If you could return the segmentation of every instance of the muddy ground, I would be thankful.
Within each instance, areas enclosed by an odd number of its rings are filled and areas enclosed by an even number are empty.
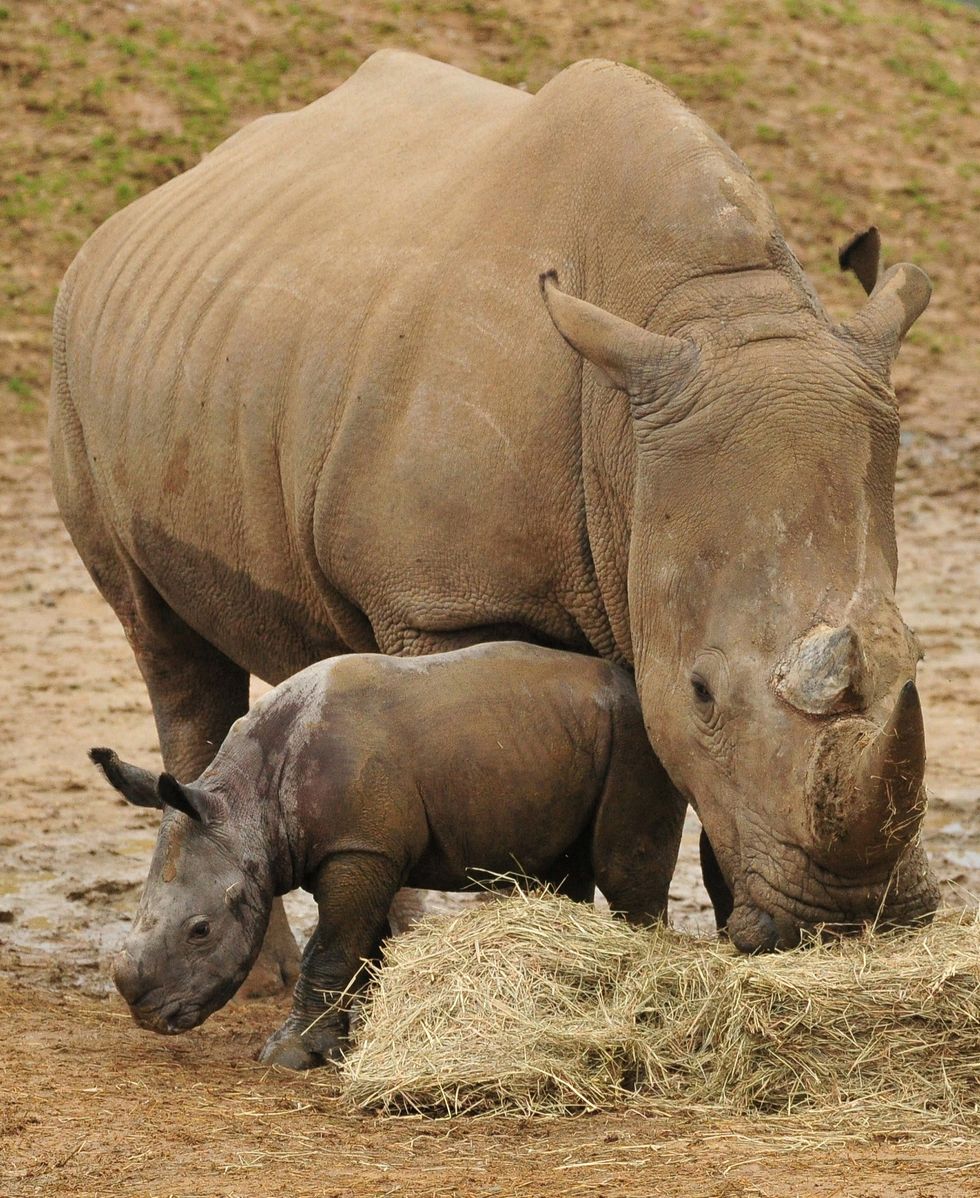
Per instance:
[[[872,218],[885,225],[889,259],[912,255],[934,274],[937,297],[894,372],[904,425],[897,496],[901,606],[926,650],[920,676],[929,745],[927,843],[948,903],[965,904],[980,894],[980,409],[978,402],[977,120],[965,81],[980,73],[975,22],[937,3],[734,3],[724,7],[696,3],[444,5],[316,5],[144,2],[0,7],[0,85],[9,89],[0,118],[0,393],[0,1195],[555,1195],[916,1195],[980,1194],[980,1145],[922,1138],[896,1144],[886,1136],[802,1140],[787,1126],[705,1123],[682,1111],[667,1123],[624,1113],[556,1121],[438,1121],[370,1119],[347,1112],[325,1076],[292,1077],[262,1069],[251,1059],[278,1016],[275,1000],[229,1008],[188,1036],[163,1040],[137,1030],[109,992],[104,963],[126,930],[153,840],[155,817],[113,797],[84,758],[90,744],[111,744],[124,756],[152,766],[158,749],[146,696],[120,628],[93,588],[61,527],[50,492],[43,435],[50,303],[59,276],[81,238],[113,208],[167,176],[257,110],[291,106],[335,84],[377,44],[405,44],[509,82],[537,86],[565,61],[596,53],[669,67],[663,74],[727,136],[769,186],[792,240],[840,315],[858,303],[858,289],[824,273],[831,246]],[[672,917],[686,927],[706,918],[691,828],[672,892]],[[288,56],[272,83],[262,72],[274,51]],[[298,929],[310,918],[302,901],[290,909]]]

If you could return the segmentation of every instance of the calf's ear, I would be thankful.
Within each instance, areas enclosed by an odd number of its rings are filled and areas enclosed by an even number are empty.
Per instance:
[[[90,750],[89,757],[101,770],[110,784],[132,804],[142,807],[162,809],[163,804],[157,792],[157,776],[139,767],[121,761],[114,751],[105,747],[95,747]]]
[[[216,822],[227,812],[224,802],[217,796],[199,787],[182,784],[169,773],[162,773],[156,783],[156,790],[161,806],[165,805],[181,811],[192,819],[203,823]]]

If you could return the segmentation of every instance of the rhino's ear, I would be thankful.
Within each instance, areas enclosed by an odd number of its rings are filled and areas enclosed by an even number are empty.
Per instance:
[[[880,279],[863,308],[849,321],[839,328],[838,332],[854,344],[858,351],[882,374],[887,377],[905,335],[930,302],[932,288],[928,276],[917,266],[907,263],[900,263],[888,269]]]
[[[876,226],[871,226],[866,230],[851,237],[841,248],[838,255],[839,266],[842,271],[851,270],[857,277],[867,294],[871,294],[876,287],[880,274],[881,241],[879,232]]]
[[[194,820],[204,823],[212,823],[221,819],[227,811],[222,800],[200,787],[182,784],[169,773],[162,773],[157,781],[156,786],[161,805],[172,807],[184,813]]]
[[[89,757],[100,768],[110,784],[132,804],[142,807],[162,809],[163,803],[157,792],[157,779],[155,774],[136,766],[121,761],[113,750],[103,747],[97,747],[90,750]]]
[[[657,407],[657,401],[674,392],[691,376],[698,362],[699,352],[693,342],[650,332],[599,307],[561,291],[554,270],[540,276],[539,281],[546,306],[556,328],[569,345],[594,365],[609,386],[625,392],[635,399],[642,398],[647,406]]]

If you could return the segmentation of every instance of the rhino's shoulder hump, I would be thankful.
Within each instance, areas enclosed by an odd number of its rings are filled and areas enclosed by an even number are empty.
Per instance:
[[[404,50],[390,48],[375,51],[338,89],[308,106],[312,108],[322,107],[329,98],[344,93],[347,99],[354,100],[368,93],[392,95],[408,91],[429,103],[442,95],[467,96],[506,104],[528,99],[524,93],[449,64]]]

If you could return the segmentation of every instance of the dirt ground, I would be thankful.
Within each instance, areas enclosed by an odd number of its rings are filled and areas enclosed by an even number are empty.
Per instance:
[[[834,1134],[822,1146],[800,1140],[789,1125],[708,1123],[680,1110],[669,1122],[620,1113],[557,1121],[376,1119],[349,1113],[325,1076],[293,1077],[261,1068],[252,1058],[278,1015],[274,1001],[230,1007],[189,1035],[165,1040],[137,1030],[109,990],[104,964],[126,930],[154,838],[155,817],[116,800],[84,758],[90,744],[110,744],[127,758],[152,766],[158,747],[145,692],[118,624],[89,581],[60,523],[50,492],[43,431],[51,296],[80,239],[119,203],[195,160],[195,155],[262,108],[290,107],[339,82],[375,44],[406,44],[512,83],[536,87],[564,62],[595,53],[669,68],[670,81],[729,138],[769,187],[796,250],[819,265],[852,228],[876,218],[884,227],[889,259],[910,255],[931,270],[937,297],[894,372],[904,422],[897,499],[901,607],[926,649],[920,677],[929,746],[927,843],[948,903],[965,904],[980,894],[980,414],[976,386],[980,264],[976,250],[978,122],[966,82],[980,75],[976,21],[939,3],[731,4],[646,4],[366,5],[219,3],[207,6],[150,0],[139,4],[27,4],[0,9],[0,145],[0,550],[0,1088],[0,1195],[556,1195],[915,1195],[980,1194],[980,1144]],[[706,918],[691,827],[672,891],[673,918],[686,927]],[[178,88],[194,63],[162,58],[185,46],[224,64],[193,104]],[[859,301],[858,289],[814,266],[817,287],[841,314]],[[137,127],[153,134],[107,164],[105,139]],[[273,84],[247,66],[289,51]],[[297,901],[290,913],[298,929],[309,919],[309,906]],[[195,45],[173,27],[193,16]]]
[[[552,1198],[556,1194],[646,1198],[722,1198],[809,1194],[823,1198],[947,1198],[980,1193],[976,1144],[834,1138],[802,1141],[792,1128],[762,1129],[749,1123],[707,1123],[681,1111],[669,1120],[617,1113],[556,1120],[497,1119],[445,1120],[368,1118],[347,1114],[330,1081],[270,1072],[249,1059],[262,1040],[256,1026],[274,1014],[267,1003],[224,1009],[205,1028],[179,1038],[147,1037],[121,1011],[73,994],[54,995],[17,981],[0,983],[6,1043],[0,1077],[7,1100],[2,1114],[4,1193],[12,1198],[40,1194],[128,1198],[269,1198],[378,1198],[389,1195],[449,1198]]]

